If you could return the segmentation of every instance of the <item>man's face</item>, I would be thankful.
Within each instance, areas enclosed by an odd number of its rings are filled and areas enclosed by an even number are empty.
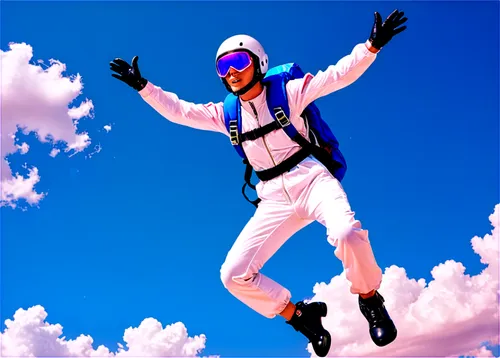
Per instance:
[[[222,76],[234,92],[239,91],[251,82],[255,72],[254,62],[251,56],[246,52],[241,50],[228,53],[219,59],[217,63],[217,71],[220,77]]]
[[[241,72],[238,71],[231,67],[228,73],[225,78],[227,82],[230,86],[232,90],[236,92],[243,88],[250,83],[253,77],[255,69],[254,68],[253,61],[250,66]]]

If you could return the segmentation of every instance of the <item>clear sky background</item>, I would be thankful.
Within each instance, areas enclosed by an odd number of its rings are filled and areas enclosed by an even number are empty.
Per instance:
[[[150,108],[134,90],[111,77],[109,61],[118,56],[129,61],[138,54],[141,72],[150,81],[188,101],[201,103],[222,101],[227,92],[215,74],[214,57],[219,44],[232,34],[245,33],[258,38],[267,50],[272,65],[295,61],[308,73],[325,69],[369,37],[375,10],[385,18],[396,7],[406,12],[408,29],[393,39],[363,76],[352,85],[316,102],[339,140],[349,168],[343,183],[353,208],[369,233],[378,263],[384,270],[393,265],[406,270],[402,277],[390,276],[385,295],[389,304],[404,311],[420,296],[402,297],[410,288],[399,284],[410,279],[432,281],[431,269],[449,259],[463,264],[471,278],[451,269],[463,285],[447,286],[447,276],[435,288],[437,300],[419,301],[419,311],[433,310],[416,318],[431,330],[435,323],[429,316],[440,317],[440,329],[469,325],[482,334],[476,346],[499,332],[490,310],[496,302],[497,272],[468,286],[465,282],[479,276],[486,266],[471,246],[471,238],[492,232],[488,218],[499,201],[499,22],[499,7],[497,2],[342,2],[1,2],[2,83],[2,157],[8,156],[11,171],[28,178],[29,168],[37,167],[39,182],[13,182],[7,166],[2,166],[3,200],[8,190],[19,194],[19,200],[7,200],[1,210],[1,309],[2,333],[17,309],[41,305],[48,314],[47,322],[61,324],[68,340],[83,334],[92,336],[94,349],[103,344],[115,353],[126,328],[139,326],[143,318],[152,317],[165,325],[180,321],[187,327],[189,336],[205,334],[207,338],[202,355],[241,356],[304,356],[307,341],[279,318],[271,321],[250,310],[223,288],[218,272],[232,243],[255,209],[241,195],[244,167],[225,136],[173,124]],[[262,271],[291,290],[295,301],[313,296],[315,283],[330,284],[332,307],[343,299],[351,310],[345,321],[331,319],[336,351],[356,340],[378,353],[370,342],[366,323],[344,283],[329,282],[343,271],[321,225],[315,222],[288,241]],[[87,132],[92,143],[75,145],[82,152],[64,152],[64,147],[76,140],[66,109],[89,99],[80,109],[77,133]],[[8,135],[17,124],[39,133],[50,133],[64,141],[56,145],[62,151],[51,157],[52,142],[42,143],[33,135],[18,134],[19,152]],[[51,59],[63,62],[66,71],[42,77]],[[449,339],[459,347],[449,354],[467,354],[472,347],[460,347],[461,333]],[[82,92],[60,78],[81,74]],[[22,199],[32,190],[45,196],[32,206]],[[410,321],[401,316],[400,331],[418,335]],[[415,353],[427,356],[437,352],[430,343]],[[477,308],[465,325],[453,320]],[[489,253],[498,254],[498,236],[493,235]],[[32,46],[25,46],[9,49],[10,42]],[[498,255],[488,262],[498,268]]]

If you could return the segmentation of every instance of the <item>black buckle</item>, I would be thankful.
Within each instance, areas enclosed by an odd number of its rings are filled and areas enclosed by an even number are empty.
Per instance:
[[[274,108],[274,111],[276,118],[281,126],[282,127],[288,126],[290,123],[290,122],[284,111],[280,108],[282,107],[277,107],[279,108]]]
[[[229,131],[231,143],[234,145],[239,145],[238,130],[237,120],[231,120],[229,123]]]

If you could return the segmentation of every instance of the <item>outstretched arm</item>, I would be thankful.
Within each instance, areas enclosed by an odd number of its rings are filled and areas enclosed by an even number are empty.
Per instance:
[[[222,102],[215,104],[211,102],[206,104],[197,104],[180,99],[175,93],[165,91],[149,82],[139,93],[143,99],[161,115],[172,122],[197,129],[219,132],[224,134],[229,135],[225,126]]]
[[[407,18],[402,16],[405,14],[395,9],[387,18],[383,24],[379,13],[375,11],[374,18],[374,22],[369,39],[364,43],[357,44],[353,49],[351,53],[345,56],[334,65],[329,66],[325,71],[320,71],[315,75],[308,73],[303,78],[294,80],[288,82],[287,87],[288,96],[295,105],[296,110],[300,112],[310,103],[319,98],[341,89],[355,82],[368,68],[374,61],[378,53],[393,37],[406,29],[406,26],[398,27],[406,22]]]
[[[161,115],[172,122],[198,129],[219,132],[229,136],[224,122],[223,103],[219,103],[197,104],[179,99],[176,94],[162,90],[160,87],[154,85],[141,75],[138,65],[138,56],[134,56],[131,66],[124,60],[118,58],[110,63],[111,70],[115,71],[112,76],[124,82],[139,92],[142,98]]]
[[[353,48],[352,52],[339,60],[335,65],[331,65],[324,71],[319,71],[315,76],[308,72],[303,78],[289,81],[287,85],[287,89],[288,95],[291,101],[300,112],[309,104],[319,98],[328,95],[349,85],[356,81],[367,69],[375,61],[377,50],[372,47],[369,43],[360,43]]]

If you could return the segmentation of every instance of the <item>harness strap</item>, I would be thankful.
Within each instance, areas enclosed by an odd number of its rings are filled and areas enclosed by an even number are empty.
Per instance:
[[[326,148],[322,148],[312,143],[307,140],[301,135],[298,132],[292,139],[322,163],[332,175],[340,168],[341,168],[341,164],[335,161],[332,161]]]
[[[240,135],[241,141],[242,142],[249,140],[254,140],[272,132],[273,131],[283,127],[276,121],[272,121],[272,122],[262,127],[257,128],[253,130],[243,133]]]
[[[276,166],[265,170],[255,172],[258,178],[262,181],[268,181],[275,178],[284,173],[290,170],[310,155],[310,150],[307,148],[301,148],[300,150]],[[245,193],[246,185],[255,190],[257,187],[250,182],[253,168],[250,164],[247,159],[244,159],[243,162],[246,166],[244,177],[245,182],[242,188],[242,193],[246,200],[252,204],[257,207],[261,200],[260,197],[252,201],[248,197]]]
[[[256,207],[259,205],[257,204],[262,200],[259,198],[253,201],[249,199],[247,195],[245,193],[245,189],[247,185],[254,190],[256,189],[256,186],[254,185],[250,182],[253,169],[253,168],[250,164],[247,159],[244,159],[243,162],[246,166],[244,177],[245,182],[242,188],[242,193],[246,200],[252,204]]]
[[[307,148],[301,148],[300,150],[276,166],[265,170],[260,171],[256,171],[257,177],[262,181],[268,181],[290,170],[297,165],[311,154],[310,150]]]

